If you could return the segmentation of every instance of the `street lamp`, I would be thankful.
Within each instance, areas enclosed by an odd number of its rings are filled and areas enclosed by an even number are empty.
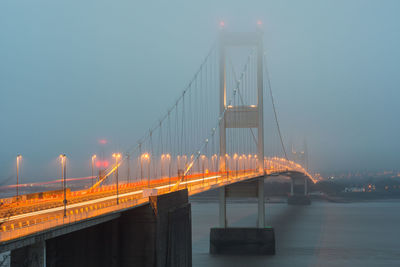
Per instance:
[[[92,174],[91,172],[92,180],[92,187],[94,183],[94,163],[97,157],[95,154],[93,156],[92,154],[91,160],[91,164]]]
[[[169,182],[169,186],[171,186],[171,167],[172,163],[171,156],[172,155],[168,154],[166,156],[168,160],[168,172]]]
[[[230,158],[229,154],[225,154],[225,168],[227,175],[227,179],[229,179],[229,162]]]
[[[236,153],[233,155],[233,159],[235,164],[236,175],[237,177],[238,171],[238,165],[237,160],[238,162],[237,158],[238,160],[238,156]]]
[[[127,175],[128,185],[130,182],[130,154],[128,153],[126,153],[127,161],[128,165],[127,163]]]
[[[171,182],[171,155],[167,153],[168,154],[162,154],[161,157],[161,179],[162,177],[163,179],[165,170],[164,165],[164,161],[167,160],[168,162],[168,172],[169,184],[169,188],[170,190]]]
[[[148,161],[148,187],[150,187],[150,155],[147,153],[145,153],[141,155],[141,161],[140,159],[141,167],[141,178],[143,175],[143,159],[149,160]]]
[[[61,153],[59,157],[61,162],[62,176],[63,188],[64,194],[64,198],[63,202],[64,206],[64,217],[66,217],[66,208],[67,204],[66,193],[66,155]]]
[[[251,172],[252,169],[252,165],[253,167],[252,162],[252,156],[250,153],[247,158],[248,158],[248,168]]]
[[[243,167],[243,174],[245,174],[246,170],[247,157],[244,153],[242,156],[243,160],[242,169]]]
[[[119,191],[118,174],[118,161],[121,156],[121,154],[119,153],[113,153],[112,156],[113,157],[115,158],[116,171],[115,175],[116,173],[116,186],[117,202],[117,206],[119,203]]]
[[[20,161],[22,157],[19,153],[16,158],[16,165],[17,163],[16,168],[16,195],[18,201],[19,195],[19,167]]]
[[[203,178],[203,182],[204,184],[205,170],[205,162],[204,162],[206,158],[206,157],[205,155],[201,155],[202,165],[202,171],[201,169]]]
[[[162,154],[161,157],[161,178],[163,178],[163,170],[164,172],[163,163],[166,155]]]

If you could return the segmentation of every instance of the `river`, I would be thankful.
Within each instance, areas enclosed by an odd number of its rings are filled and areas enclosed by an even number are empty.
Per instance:
[[[210,228],[216,226],[218,222],[218,204],[214,202],[207,202],[192,200],[193,266],[221,267],[280,266],[364,266],[400,266],[400,200],[350,203],[334,203],[319,201],[315,201],[309,206],[289,206],[285,203],[266,204],[266,223],[275,228],[276,244],[276,256],[220,256],[213,256],[209,254],[209,238]],[[228,224],[232,226],[255,226],[257,217],[256,203],[241,203],[228,203],[227,212]]]

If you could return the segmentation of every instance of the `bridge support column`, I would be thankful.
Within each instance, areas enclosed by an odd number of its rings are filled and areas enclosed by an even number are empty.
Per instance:
[[[13,250],[11,252],[11,267],[46,267],[46,241],[41,241],[34,244]]]
[[[46,267],[68,267],[72,266],[77,267],[119,267],[119,242],[120,238],[119,223],[118,219],[114,219],[100,224],[53,238],[47,240],[46,243],[47,247],[46,256]]]
[[[308,178],[306,177],[300,176],[302,177],[292,177],[291,180],[291,191],[289,196],[288,197],[288,204],[291,205],[310,205],[311,201],[308,195],[308,188],[307,190],[308,184]],[[297,187],[301,186],[299,185],[303,186],[303,189],[301,190]]]
[[[307,196],[308,194],[307,189],[308,191],[307,177],[305,177],[304,180],[304,196]]]
[[[294,180],[292,179],[290,179],[290,196],[293,196],[294,194]]]
[[[225,228],[227,227],[226,212],[226,196],[225,187],[221,187],[220,189],[219,187],[219,224],[220,228]]]
[[[188,192],[186,189],[170,193],[150,197],[150,204],[123,213],[120,219],[120,267],[140,266],[157,267],[192,267],[191,222],[191,207],[188,201]]]
[[[210,254],[257,254],[268,255],[275,254],[275,244],[274,229],[270,227],[265,227],[265,214],[264,191],[264,178],[263,176],[251,181],[247,181],[230,185],[220,188],[220,228],[212,228],[210,234]],[[258,215],[256,227],[241,228],[227,227],[226,212],[226,197],[257,197],[257,207]]]
[[[258,198],[258,228],[264,228],[265,226],[265,209],[264,190],[264,177],[258,179],[257,190],[258,190],[257,194]]]

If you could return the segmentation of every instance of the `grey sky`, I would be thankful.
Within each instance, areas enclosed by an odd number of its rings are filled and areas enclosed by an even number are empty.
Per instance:
[[[2,0],[0,7],[0,181],[13,174],[16,153],[22,153],[24,157],[24,174],[26,179],[58,176],[55,160],[60,152],[69,154],[72,176],[89,175],[88,163],[90,156],[97,148],[97,140],[104,137],[110,140],[110,150],[122,150],[134,142],[152,125],[174,100],[194,73],[218,34],[218,22],[223,19],[230,31],[253,30],[258,19],[263,20],[270,73],[283,133],[287,143],[291,140],[301,143],[305,136],[309,145],[311,168],[318,170],[374,169],[398,169],[400,160],[399,122],[400,108],[399,73],[400,51],[400,1],[373,1],[277,1],[75,1],[20,1]]]

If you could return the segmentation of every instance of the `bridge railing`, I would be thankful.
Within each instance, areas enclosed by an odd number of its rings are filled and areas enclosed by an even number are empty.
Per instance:
[[[118,205],[116,205],[115,200],[80,208],[72,209],[68,210],[67,216],[59,215],[49,216],[49,218],[44,218],[39,222],[33,224],[29,224],[21,227],[15,227],[14,225],[9,229],[4,231],[0,231],[0,242],[14,239],[34,233],[42,232],[60,226],[65,226],[69,224],[74,223],[98,216],[125,209],[137,206],[144,204],[148,202],[148,198],[136,198],[133,196],[129,197],[121,198]]]

